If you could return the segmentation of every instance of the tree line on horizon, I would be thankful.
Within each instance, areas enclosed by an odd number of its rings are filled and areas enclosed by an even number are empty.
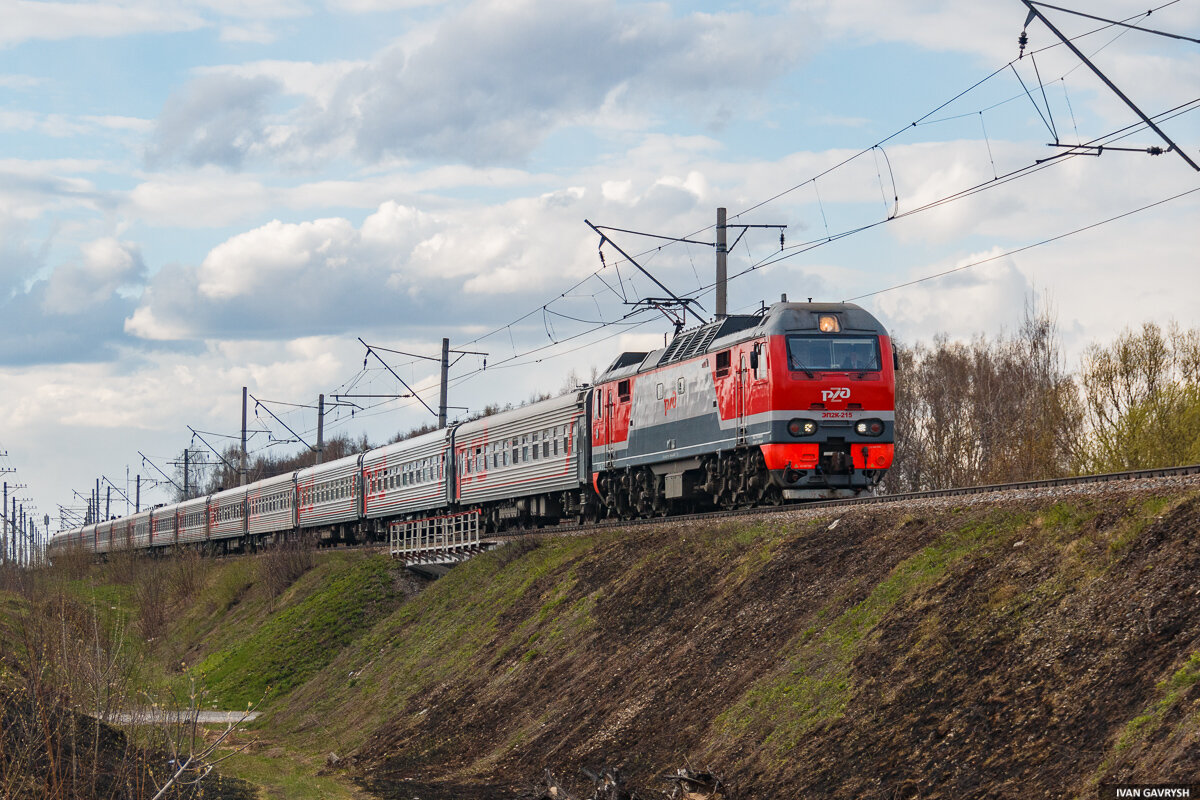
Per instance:
[[[1093,343],[1085,349],[1078,370],[1068,371],[1055,318],[1049,308],[1028,303],[1021,326],[1011,335],[979,336],[966,343],[938,335],[931,344],[898,345],[899,369],[896,392],[896,458],[883,486],[890,493],[950,488],[1174,466],[1200,462],[1200,329],[1186,330],[1172,321],[1165,329],[1153,321],[1121,332],[1109,346]]]

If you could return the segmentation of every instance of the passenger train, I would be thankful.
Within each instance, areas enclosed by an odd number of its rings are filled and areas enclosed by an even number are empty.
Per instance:
[[[391,523],[474,512],[483,530],[495,532],[575,521],[656,516],[676,512],[850,496],[874,490],[892,463],[896,357],[888,334],[875,318],[854,304],[784,302],[752,315],[731,315],[680,333],[662,350],[622,353],[595,383],[544,401],[469,421],[342,459],[118,519],[67,530],[51,539],[51,552],[73,546],[102,555],[120,549],[153,550],[191,544],[215,551],[250,549],[285,535],[309,534],[327,543],[383,540]]]

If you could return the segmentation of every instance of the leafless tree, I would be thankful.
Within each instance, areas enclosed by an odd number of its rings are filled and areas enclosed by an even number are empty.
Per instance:
[[[1019,332],[990,340],[980,335],[969,342],[956,342],[941,334],[931,345],[898,346],[900,364],[896,394],[896,459],[884,485],[892,492],[1053,477],[1069,474],[1079,443],[1082,416],[1075,381],[1064,366],[1055,317],[1049,306],[1028,302]]]

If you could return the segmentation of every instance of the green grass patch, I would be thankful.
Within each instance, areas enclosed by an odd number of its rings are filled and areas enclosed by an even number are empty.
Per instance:
[[[1053,534],[1055,539],[1071,538],[1077,535],[1084,525],[1094,519],[1097,515],[1096,511],[1082,509],[1066,503],[1058,503],[1045,510],[1038,515],[1037,521],[1044,530]]]
[[[1131,549],[1145,529],[1173,504],[1180,500],[1166,497],[1154,497],[1143,501],[1132,513],[1125,515],[1108,546],[1110,562],[1118,561]]]
[[[257,701],[269,691],[272,700],[286,694],[330,662],[340,650],[393,608],[398,599],[390,573],[390,564],[385,557],[370,557],[344,563],[336,559],[327,559],[297,582],[295,600],[253,627],[249,635],[211,654],[197,667],[212,698],[222,708],[236,709]]]
[[[1026,519],[997,513],[988,519],[954,531],[897,565],[863,600],[838,614],[827,607],[815,615],[817,623],[824,617],[832,618],[823,628],[812,627],[801,633],[789,648],[786,667],[756,682],[734,706],[717,718],[718,727],[741,736],[754,730],[777,757],[787,753],[813,730],[840,717],[853,695],[852,661],[876,626],[905,599],[943,579],[952,563],[997,540],[1004,539]]]
[[[404,713],[420,713],[424,697],[436,687],[482,676],[495,681],[506,680],[510,670],[496,668],[498,650],[518,670],[546,655],[553,648],[565,646],[564,631],[588,626],[594,599],[566,601],[572,563],[597,545],[595,537],[573,537],[547,541],[511,561],[499,551],[479,556],[459,565],[398,608],[347,649],[338,660],[305,688],[306,713],[290,716],[281,708],[279,724],[286,728],[313,730],[313,719],[322,720],[320,734],[352,748],[361,744],[364,736],[377,725]],[[523,602],[537,610],[501,644],[497,643],[497,621]],[[352,689],[345,677],[354,673]],[[532,592],[542,592],[536,598],[527,597]]]
[[[734,559],[727,574],[722,580],[723,589],[727,593],[734,592],[768,563],[782,544],[795,537],[795,529],[776,521],[771,521],[720,532],[714,538],[714,544]]]
[[[224,775],[241,779],[255,785],[262,800],[353,800],[362,796],[342,778],[334,776],[318,776],[316,767],[305,763],[294,753],[280,753],[276,751],[244,752],[231,755],[220,764],[220,771]]]
[[[136,615],[136,591],[133,585],[116,583],[102,583],[95,577],[66,582],[66,592],[68,596],[95,610],[98,618],[106,629],[110,630],[117,626],[128,627],[131,621]]]
[[[243,636],[246,625],[257,625],[258,620],[270,613],[265,597],[252,592],[257,573],[255,559],[244,557],[225,561],[209,572],[200,591],[184,605],[174,619],[161,655],[172,660],[177,655],[199,646],[208,651],[231,647]],[[235,624],[242,619],[249,620],[246,624]],[[178,667],[177,663],[167,667]]]
[[[1162,695],[1153,705],[1127,723],[1118,739],[1115,750],[1119,752],[1146,738],[1160,726],[1168,714],[1179,702],[1187,691],[1200,680],[1200,652],[1192,654],[1182,667],[1168,679],[1159,682],[1156,686],[1156,691]]]

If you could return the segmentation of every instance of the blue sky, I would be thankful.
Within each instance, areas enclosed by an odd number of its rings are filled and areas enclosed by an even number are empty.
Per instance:
[[[441,338],[491,355],[459,362],[451,402],[472,409],[561,388],[569,371],[584,377],[622,350],[653,346],[670,326],[648,315],[599,329],[627,312],[619,296],[651,292],[607,246],[604,271],[585,222],[709,240],[717,205],[747,224],[786,224],[789,245],[874,226],[748,273],[730,285],[731,308],[747,310],[781,295],[841,300],[981,260],[979,267],[862,300],[905,342],[998,333],[1018,326],[1027,296],[1054,304],[1072,367],[1087,345],[1149,320],[1197,326],[1196,194],[1043,246],[1006,254],[1197,188],[1197,174],[1178,157],[1115,152],[1061,159],[1008,183],[992,179],[1055,154],[1045,116],[1064,143],[1103,137],[1137,121],[1085,68],[1037,21],[1028,27],[1044,97],[1030,56],[1013,64],[1026,10],[1020,2],[965,4],[940,0],[706,3],[359,0],[0,2],[0,338],[0,446],[42,510],[55,513],[97,477],[151,472],[136,452],[169,457],[191,441],[186,427],[236,434],[242,385],[259,397],[306,404],[353,381],[360,392],[394,392],[396,381],[377,368],[360,375],[364,340],[434,354]],[[1200,72],[1198,45],[1108,28],[1077,41],[1150,114],[1195,101]],[[711,314],[712,249],[613,234],[677,293],[696,292]],[[423,408],[394,403],[329,421],[333,430],[380,439],[425,421]],[[1185,33],[1200,30],[1200,1],[1183,0],[1157,10],[1145,25]],[[731,273],[762,263],[780,248],[775,232],[754,231],[731,254]],[[1200,129],[1190,105],[1163,127],[1196,159]],[[428,362],[395,359],[398,372],[436,399],[435,376]],[[1089,3],[1088,13],[1123,19],[1146,10],[1117,0]],[[316,424],[311,410],[273,408],[306,436]],[[1102,26],[1048,11],[1071,37]],[[915,209],[989,182],[987,190],[909,215]],[[1153,132],[1136,129],[1120,146],[1158,145]],[[1000,68],[1001,72],[932,115],[926,115]]]

